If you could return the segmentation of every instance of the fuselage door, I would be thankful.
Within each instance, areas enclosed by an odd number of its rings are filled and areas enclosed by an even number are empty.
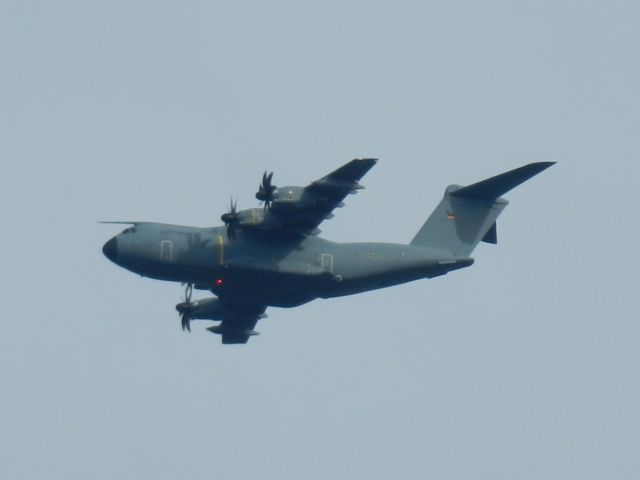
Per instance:
[[[321,267],[322,271],[326,272],[333,273],[333,255],[331,254],[326,253],[322,253],[320,258],[321,262]]]
[[[165,263],[170,263],[173,259],[173,242],[168,240],[161,240],[161,251],[160,253],[161,261]]]

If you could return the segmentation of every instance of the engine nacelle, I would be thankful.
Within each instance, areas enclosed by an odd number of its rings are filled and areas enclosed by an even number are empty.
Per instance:
[[[175,306],[177,310],[191,319],[197,319],[222,320],[237,315],[237,311],[230,309],[217,298],[205,298],[189,302],[184,302]]]
[[[286,186],[281,188],[276,189],[273,194],[272,206],[277,207],[286,207],[302,203],[305,203],[310,200],[306,194],[305,196],[305,188],[297,186]]]

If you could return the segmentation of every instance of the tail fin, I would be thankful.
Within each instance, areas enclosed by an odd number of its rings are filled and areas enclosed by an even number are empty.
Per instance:
[[[452,252],[455,256],[466,257],[472,252],[479,242],[497,243],[497,234],[496,219],[509,202],[499,197],[554,164],[554,162],[539,162],[527,165],[465,187],[454,185],[447,187],[443,199],[410,243],[412,245],[437,248]]]

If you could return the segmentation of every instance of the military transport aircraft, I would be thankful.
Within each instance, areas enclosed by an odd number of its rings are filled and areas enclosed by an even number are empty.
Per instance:
[[[533,163],[468,186],[449,185],[442,200],[409,244],[373,243],[336,243],[320,238],[318,227],[323,220],[333,217],[332,210],[344,206],[344,197],[364,188],[358,181],[377,163],[376,158],[355,159],[305,187],[293,186],[278,187],[272,183],[273,173],[264,173],[256,196],[263,206],[237,211],[236,202],[231,202],[228,212],[221,216],[224,226],[201,228],[146,222],[104,222],[128,224],[129,228],[107,241],[103,248],[105,256],[118,265],[142,276],[186,284],[184,301],[176,305],[184,330],[190,330],[190,321],[196,319],[221,321],[207,330],[222,336],[222,344],[246,343],[257,332],[253,328],[269,306],[294,307],[316,299],[349,295],[421,279],[436,277],[474,264],[470,254],[479,242],[497,243],[496,219],[508,203],[502,195],[550,166],[553,162]],[[210,291],[216,296],[197,300],[191,299],[193,288]]]

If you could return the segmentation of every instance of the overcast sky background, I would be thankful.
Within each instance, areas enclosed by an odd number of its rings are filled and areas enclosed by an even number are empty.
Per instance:
[[[638,214],[640,111],[640,7],[633,1],[438,2],[1,1],[0,8],[0,176],[2,321],[0,325],[0,477],[8,479],[133,479],[520,478],[636,479],[640,471],[640,398],[637,296],[640,272]],[[95,223],[100,220],[148,220],[204,226],[218,224],[233,194],[242,209],[256,205],[254,195],[264,169],[273,170],[275,184],[306,184],[360,155],[382,159],[363,181],[368,189],[348,199],[348,205],[322,226],[324,237],[338,241],[409,241],[441,198],[447,183],[468,184],[536,160],[560,163],[507,195],[511,203],[498,222],[499,246],[479,245],[474,267],[442,277],[352,297],[317,301],[295,309],[273,309],[246,346],[224,346],[197,321],[192,335],[182,333],[174,307],[183,291],[179,285],[139,278],[104,259],[100,248],[120,227]]]

